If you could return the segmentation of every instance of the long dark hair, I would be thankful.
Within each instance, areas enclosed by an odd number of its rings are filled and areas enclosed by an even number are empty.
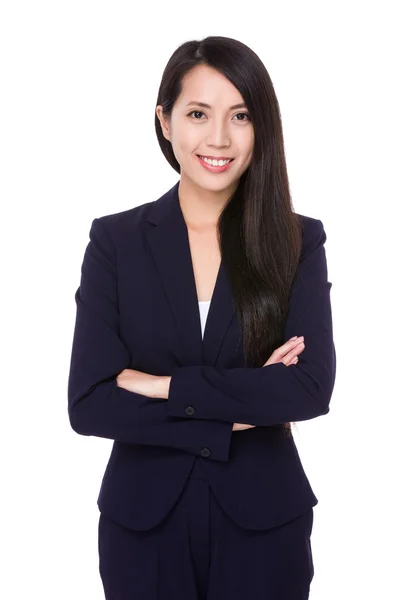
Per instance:
[[[230,281],[241,332],[246,365],[262,367],[275,349],[284,343],[284,330],[287,317],[290,291],[299,261],[302,243],[302,232],[299,218],[293,210],[287,172],[280,109],[271,78],[258,56],[246,45],[234,39],[220,36],[211,36],[199,41],[187,41],[177,48],[165,67],[157,98],[157,105],[162,105],[164,116],[170,117],[173,105],[181,92],[182,79],[189,70],[200,64],[208,65],[224,75],[240,92],[246,104],[254,129],[254,144],[252,160],[247,170],[242,174],[236,190],[222,211],[218,223],[218,237],[222,259]],[[164,137],[159,120],[156,114],[155,127],[160,147],[169,164],[180,174],[180,166],[174,155],[171,142]],[[285,423],[284,427],[291,432],[291,423]]]

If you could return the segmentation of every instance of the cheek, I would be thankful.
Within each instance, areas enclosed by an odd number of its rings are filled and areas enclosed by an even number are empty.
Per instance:
[[[175,151],[178,155],[182,157],[183,161],[188,160],[193,157],[193,153],[195,152],[198,147],[198,143],[193,139],[189,137],[189,138],[182,137],[175,148],[173,147]]]
[[[175,138],[172,142],[173,151],[176,158],[179,163],[184,163],[184,161],[187,155],[187,144],[184,140],[184,138]]]
[[[244,154],[244,163],[248,166],[252,159],[253,151],[253,147],[248,145]]]
[[[199,142],[190,136],[188,137],[182,136],[181,138],[177,138],[172,144],[174,154],[178,162],[182,167],[187,169],[187,165],[191,165],[191,164],[195,159],[194,155],[199,147]]]
[[[199,147],[200,140],[198,132],[195,128],[185,127],[177,127],[174,138],[178,151],[182,153],[188,153],[192,152]]]
[[[249,160],[252,154],[254,145],[254,137],[253,130],[248,131],[243,131],[238,143],[240,148],[242,149],[242,154],[245,160]]]

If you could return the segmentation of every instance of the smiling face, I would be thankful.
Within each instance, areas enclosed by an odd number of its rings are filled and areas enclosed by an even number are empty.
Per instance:
[[[173,106],[171,118],[167,120],[163,117],[161,105],[157,106],[156,113],[160,121],[164,137],[171,142],[174,154],[180,166],[182,183],[192,188],[196,187],[207,191],[225,194],[229,197],[235,190],[241,176],[247,169],[251,161],[254,142],[254,130],[242,97],[237,88],[223,75],[207,65],[197,65],[184,76],[182,83],[182,91]],[[198,156],[210,158],[233,158],[232,162],[225,166],[212,166]]]

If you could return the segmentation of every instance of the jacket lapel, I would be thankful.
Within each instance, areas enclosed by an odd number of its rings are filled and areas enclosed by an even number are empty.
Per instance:
[[[172,188],[150,206],[146,220],[155,226],[145,233],[153,260],[162,284],[168,305],[173,315],[176,325],[185,366],[194,365],[215,365],[228,328],[235,314],[232,292],[222,259],[209,309],[203,340],[201,331],[199,307],[187,228],[180,205],[178,193],[179,181]]]

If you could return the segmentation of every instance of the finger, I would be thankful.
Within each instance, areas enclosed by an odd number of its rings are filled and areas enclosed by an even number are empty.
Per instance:
[[[295,358],[297,359],[297,357],[296,357],[292,359],[283,359],[281,362],[287,366],[289,366],[293,364],[294,364]]]
[[[305,347],[305,344],[302,342],[298,344],[295,347],[290,350],[286,356],[287,359],[288,357],[291,359],[292,359],[303,351]]]
[[[284,364],[288,367],[292,366],[293,365],[297,364],[298,360],[298,359],[296,356],[294,359],[287,363],[286,363],[283,361],[282,360],[283,364]]]
[[[304,335],[296,338],[292,338],[287,342],[275,350],[263,366],[265,366],[279,362],[283,362],[286,364],[304,349]]]
[[[283,357],[282,361],[286,364],[290,364],[293,359],[304,350],[305,346],[304,343],[300,343],[296,347],[292,349]]]
[[[304,339],[303,336],[299,337],[301,338],[291,339],[281,346],[274,351],[272,355],[275,359],[280,358],[282,358],[287,355],[289,351],[293,350]]]

